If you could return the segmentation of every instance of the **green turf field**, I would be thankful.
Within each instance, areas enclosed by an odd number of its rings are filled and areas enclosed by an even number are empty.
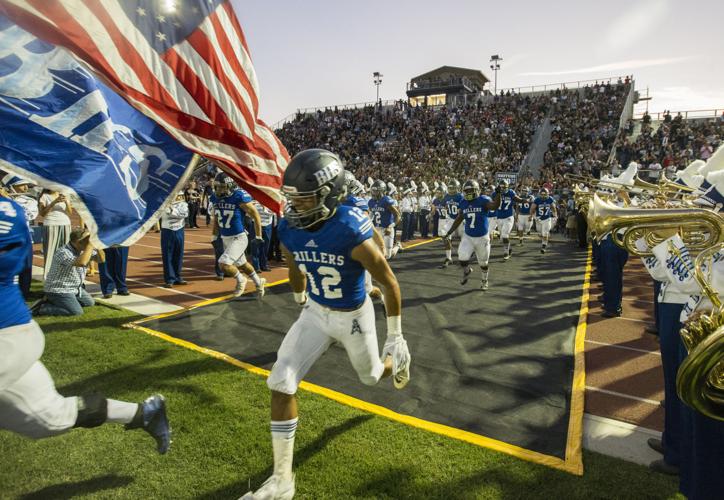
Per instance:
[[[137,318],[132,313],[96,305],[78,319],[42,318],[40,323],[47,336],[44,360],[62,393],[70,395],[97,389],[112,398],[139,401],[148,394],[159,392],[167,397],[174,434],[172,449],[166,457],[156,454],[154,441],[142,431],[125,431],[115,424],[88,430],[77,430],[60,437],[35,442],[0,431],[0,498],[208,498],[235,499],[270,475],[271,461],[268,409],[269,394],[263,378],[137,331],[120,329],[121,324]],[[577,477],[349,408],[316,395],[302,392],[300,396],[300,422],[296,440],[297,498],[502,498],[591,499],[614,498],[670,498],[676,495],[677,481],[632,464],[593,453],[584,452],[585,476]]]

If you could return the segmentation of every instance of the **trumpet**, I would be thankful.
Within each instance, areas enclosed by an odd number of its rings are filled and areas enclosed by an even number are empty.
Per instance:
[[[724,243],[719,243],[700,253],[695,260],[695,278],[714,307],[712,312],[689,322],[680,332],[684,344],[689,354],[679,368],[676,381],[677,393],[683,402],[708,417],[724,421],[724,308],[717,292],[705,276],[703,269],[704,264],[718,252],[724,250]]]
[[[692,253],[697,253],[724,241],[724,218],[716,212],[703,208],[653,209],[629,208],[621,208],[594,195],[589,205],[587,218],[592,237],[599,241],[609,234],[616,245],[637,256],[651,256],[651,250],[639,250],[635,243],[642,237],[649,249],[668,239],[673,232],[678,232]]]

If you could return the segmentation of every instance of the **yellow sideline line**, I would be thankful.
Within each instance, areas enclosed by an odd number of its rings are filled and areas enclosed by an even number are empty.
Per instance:
[[[369,412],[411,426],[511,455],[515,457],[575,474],[582,475],[582,470],[580,464],[572,464],[568,461],[533,451],[477,434],[441,424],[398,413],[381,406],[308,382],[301,381],[299,388],[319,395],[357,409]],[[257,375],[268,377],[270,371],[239,360],[221,352],[199,346],[195,344],[146,327],[135,324],[130,324],[133,328],[177,345],[218,359]]]
[[[571,394],[571,405],[565,459],[561,459],[460,429],[395,412],[389,409],[303,380],[299,387],[303,390],[317,394],[346,405],[408,425],[504,453],[525,460],[554,468],[577,475],[583,475],[582,451],[581,446],[585,383],[585,362],[584,345],[587,320],[592,254],[589,246],[585,270],[579,317],[574,340],[574,370]],[[171,316],[185,311],[179,311],[155,316],[128,324],[131,327],[174,344],[218,359],[255,374],[267,377],[270,371],[239,360],[221,352],[202,347],[198,345],[140,325],[139,323],[152,319]],[[224,300],[229,297],[221,297],[204,301],[189,308],[192,309]],[[267,286],[275,286],[289,281],[285,279],[273,283]],[[417,246],[436,240],[431,240],[412,245]]]
[[[587,326],[588,304],[589,298],[590,278],[592,267],[592,249],[589,244],[587,255],[579,314],[579,318],[574,339],[574,370],[571,394],[571,405],[565,457],[566,462],[571,468],[571,472],[578,475],[583,475],[582,446],[583,419],[585,400],[585,337]]]

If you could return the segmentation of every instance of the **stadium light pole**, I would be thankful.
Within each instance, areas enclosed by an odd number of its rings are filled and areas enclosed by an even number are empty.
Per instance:
[[[382,82],[382,79],[383,75],[379,72],[373,72],[373,76],[374,78],[373,82],[376,87],[376,103],[379,103],[379,88]]]
[[[504,59],[497,54],[491,56],[490,63],[491,63],[490,68],[494,73],[494,95],[497,95],[497,73],[500,68],[500,62]]]

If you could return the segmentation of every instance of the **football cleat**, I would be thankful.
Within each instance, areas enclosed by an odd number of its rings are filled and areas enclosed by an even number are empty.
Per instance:
[[[157,449],[160,454],[164,454],[168,452],[171,442],[171,429],[166,412],[166,406],[164,396],[156,394],[148,398],[142,403],[143,421],[143,429],[155,439],[157,444]]]
[[[248,492],[238,500],[290,500],[294,497],[295,491],[295,480],[293,474],[291,480],[283,480],[280,476],[272,475],[265,481],[259,489],[254,492]]]
[[[442,269],[444,269],[448,267],[449,265],[453,263],[454,262],[450,259],[446,258],[442,264],[437,268]]]
[[[484,291],[489,289],[488,281],[489,280],[485,279],[481,281],[480,289]]]
[[[510,253],[505,253],[503,259],[506,261],[510,259],[511,253],[509,252]]]
[[[261,282],[260,286],[257,287],[257,299],[262,300],[266,292],[265,287],[267,280],[264,278],[260,278],[260,282]]]
[[[467,282],[472,271],[472,268],[468,266],[464,269],[463,276],[460,283],[461,285],[465,285]]]
[[[540,249],[541,254],[545,254],[546,253],[546,249],[545,247],[541,247],[541,251]]]
[[[238,297],[240,296],[244,293],[247,280],[245,279],[244,278],[241,282],[237,282],[235,289],[233,293],[234,297]]]

